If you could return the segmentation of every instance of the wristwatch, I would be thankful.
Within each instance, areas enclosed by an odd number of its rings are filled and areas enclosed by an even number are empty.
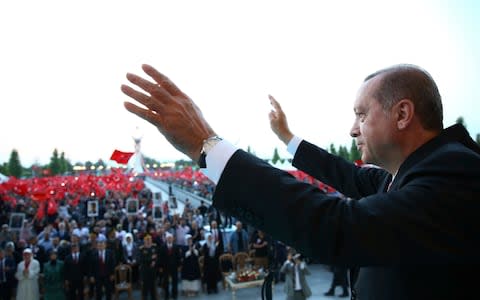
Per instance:
[[[198,162],[199,167],[202,168],[206,168],[206,156],[213,147],[219,142],[223,140],[224,139],[220,137],[215,135],[204,140],[203,141],[202,149],[200,155]]]

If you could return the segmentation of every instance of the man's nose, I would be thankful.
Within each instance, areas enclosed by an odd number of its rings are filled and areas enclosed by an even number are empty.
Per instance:
[[[355,121],[350,131],[350,133],[351,137],[355,138],[359,136],[360,134],[358,125],[357,121]]]

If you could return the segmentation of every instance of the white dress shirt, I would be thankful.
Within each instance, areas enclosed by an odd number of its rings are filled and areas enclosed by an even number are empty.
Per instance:
[[[206,162],[207,168],[202,169],[203,173],[208,177],[216,184],[217,184],[222,174],[225,167],[229,160],[233,155],[239,148],[235,146],[226,140],[222,140],[215,145],[208,153],[206,157]],[[303,140],[295,135],[290,141],[287,146],[287,151],[294,156],[297,150],[299,145]]]

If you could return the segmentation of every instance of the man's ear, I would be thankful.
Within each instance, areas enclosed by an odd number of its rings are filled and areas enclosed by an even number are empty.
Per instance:
[[[396,123],[397,121],[397,127],[399,130],[403,130],[407,128],[411,123],[414,117],[415,113],[415,106],[413,102],[409,99],[402,99],[395,104],[395,114],[397,118]]]

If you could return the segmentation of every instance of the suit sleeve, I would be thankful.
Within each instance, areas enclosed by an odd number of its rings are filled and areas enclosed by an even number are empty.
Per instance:
[[[330,154],[326,151],[306,141],[302,141],[294,155],[293,165],[311,176],[333,187],[346,196],[354,199],[358,199],[378,192],[379,188],[386,185],[386,183],[389,179],[388,173],[382,169],[372,168],[361,168],[356,166],[352,163],[340,157]]]
[[[239,149],[228,162],[217,185],[213,201],[217,208],[226,211],[252,226],[263,230],[277,239],[297,249],[307,256],[316,258],[322,263],[347,266],[386,265],[405,263],[438,263],[479,261],[479,257],[475,253],[479,243],[479,235],[469,234],[466,239],[465,230],[471,231],[479,226],[477,218],[469,220],[471,227],[466,228],[462,216],[471,215],[480,209],[478,201],[471,201],[473,195],[479,195],[479,186],[472,181],[463,185],[470,188],[459,195],[456,182],[457,178],[465,174],[463,166],[450,167],[438,175],[426,166],[436,168],[440,163],[445,161],[445,157],[439,157],[423,166],[418,166],[418,171],[412,174],[401,189],[393,192],[376,194],[354,201],[326,195],[312,185],[298,181],[288,173],[272,167],[267,163]],[[452,211],[461,218],[455,223],[451,216]],[[463,205],[458,205],[458,201],[464,201]],[[467,178],[479,178],[472,175]]]

